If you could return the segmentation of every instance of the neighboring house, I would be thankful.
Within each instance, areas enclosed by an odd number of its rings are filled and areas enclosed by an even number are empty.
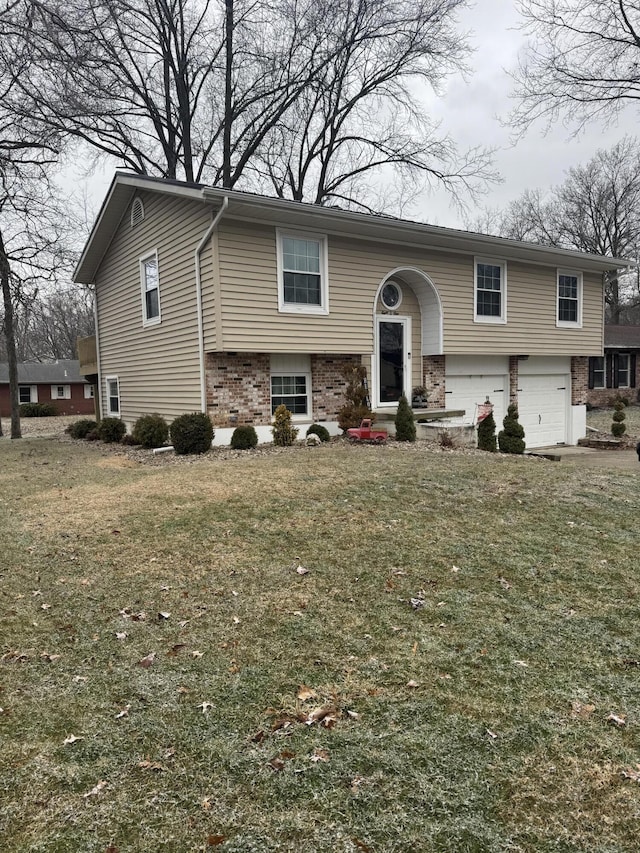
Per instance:
[[[270,440],[270,425],[276,405],[285,403],[302,429],[313,421],[324,422],[335,434],[337,414],[344,401],[344,367],[355,364],[366,365],[372,406],[381,413],[394,413],[400,395],[426,385],[429,410],[465,410],[468,422],[488,396],[494,404],[498,427],[510,402],[517,402],[528,447],[575,442],[585,434],[589,358],[603,353],[603,272],[627,262],[395,219],[180,182],[116,173],[75,273],[75,281],[95,286],[97,321],[97,367],[103,415],[120,416],[130,428],[140,415],[157,412],[169,420],[184,412],[206,411],[216,427],[216,443],[227,443],[235,425],[253,423],[262,440]]]
[[[640,360],[637,356],[640,352],[640,325],[607,325],[604,329],[604,355],[592,356],[589,360],[589,380],[588,403],[595,406],[610,406],[618,395],[626,397],[629,402],[636,402],[638,398]]]
[[[19,403],[43,403],[52,404],[59,415],[94,414],[94,395],[93,388],[79,372],[79,360],[59,360],[54,362],[42,363],[18,363]],[[8,363],[0,363],[0,416],[9,417],[11,412],[10,401]]]

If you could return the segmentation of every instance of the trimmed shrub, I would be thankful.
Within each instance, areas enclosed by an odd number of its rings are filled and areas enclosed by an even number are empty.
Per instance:
[[[314,423],[307,429],[306,436],[309,436],[310,434],[314,434],[318,436],[322,442],[329,442],[331,437],[329,431],[323,425]]]
[[[496,433],[496,426],[494,417],[492,411],[489,415],[479,422],[477,430],[477,448],[489,452],[496,452],[497,448]]]
[[[620,399],[615,403],[611,431],[614,437],[621,438],[626,431],[626,426],[624,422],[626,417],[624,400]]]
[[[135,439],[133,435],[129,434],[125,434],[122,438],[120,442],[122,445],[129,446],[139,446],[140,442]]]
[[[156,448],[165,444],[169,434],[169,428],[164,418],[157,414],[144,415],[137,419],[132,430],[132,436],[136,443],[141,445],[146,448]]]
[[[169,430],[171,440],[175,453],[180,455],[205,453],[210,449],[214,434],[213,425],[208,415],[204,413],[193,413],[179,416],[172,423]]]
[[[98,425],[96,421],[89,419],[83,419],[70,424],[66,431],[73,439],[86,439],[89,432],[96,430]]]
[[[19,411],[20,417],[28,418],[57,416],[58,412],[54,404],[48,403],[27,403],[19,405]]]
[[[272,426],[273,442],[275,446],[291,446],[295,442],[298,432],[291,422],[291,413],[283,403],[275,409],[273,425]]]
[[[92,441],[90,442],[96,441],[100,439],[100,434],[99,436],[98,428],[96,428],[87,433],[86,437],[85,437],[87,441]]]
[[[258,443],[258,437],[255,428],[250,425],[245,425],[235,428],[231,438],[231,448],[238,450],[252,449],[256,447]]]
[[[503,429],[498,435],[498,443],[500,451],[504,453],[517,454],[521,454],[525,451],[524,429],[518,420],[518,410],[516,404],[511,404],[508,408],[507,414],[503,420]]]
[[[118,418],[112,417],[108,417],[101,420],[98,425],[97,430],[99,438],[106,443],[116,443],[120,442],[126,432],[126,424]]]
[[[395,419],[396,440],[400,441],[415,442],[416,438],[416,427],[411,408],[404,393],[399,399],[397,411]]]
[[[366,367],[362,365],[347,365],[342,372],[346,380],[345,397],[347,403],[338,411],[338,425],[345,433],[348,428],[359,427],[363,418],[375,419],[368,405],[368,398],[366,384]]]

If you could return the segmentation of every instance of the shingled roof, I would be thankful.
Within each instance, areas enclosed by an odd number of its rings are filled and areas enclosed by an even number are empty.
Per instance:
[[[640,349],[640,325],[605,325],[604,330],[604,348],[630,349]]]
[[[80,375],[79,368],[80,364],[78,360],[59,360],[54,362],[30,363],[18,363],[18,383],[23,384],[65,384],[80,383],[87,384],[84,376]],[[0,384],[8,384],[8,363],[0,363]]]

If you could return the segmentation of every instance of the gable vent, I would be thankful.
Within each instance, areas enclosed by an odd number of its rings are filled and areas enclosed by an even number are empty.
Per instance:
[[[133,227],[139,223],[144,219],[144,209],[142,201],[140,198],[136,197],[133,201],[131,209],[131,227]]]

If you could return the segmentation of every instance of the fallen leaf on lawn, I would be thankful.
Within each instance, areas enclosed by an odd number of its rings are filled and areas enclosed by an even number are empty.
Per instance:
[[[73,681],[75,683],[83,683],[87,681],[88,677],[78,675],[74,676]]]
[[[338,712],[333,706],[323,706],[312,711],[302,720],[307,725],[312,725],[316,723],[319,723],[327,728],[331,728],[337,721]]]
[[[268,765],[274,770],[279,772],[283,770],[285,766],[285,762],[277,756],[268,761]]]
[[[177,689],[178,694],[184,695],[189,693],[189,689],[183,686],[179,686]]]
[[[202,658],[204,653],[198,650],[195,650],[191,652],[191,656],[194,658]]]
[[[313,752],[310,757],[310,761],[315,763],[320,762],[329,762],[329,751],[325,749],[317,747]]]
[[[299,617],[303,617],[305,615],[302,611],[296,610],[297,611],[293,611],[292,615]]]
[[[635,769],[633,768],[627,768],[622,771],[621,774],[623,777],[640,784],[640,764],[637,764]]]
[[[571,717],[575,719],[581,718],[585,719],[595,712],[596,706],[592,704],[584,704],[578,701],[573,701],[572,704]]]
[[[365,778],[361,776],[355,776],[350,782],[350,788],[353,793],[356,793],[361,785],[365,782]]]
[[[158,618],[161,622],[163,620],[167,620],[170,618],[171,614],[170,612],[163,611],[159,611],[161,612],[158,612]]]
[[[167,652],[167,656],[176,656],[180,651],[186,647],[186,644],[182,643],[177,643],[172,646],[171,649]]]
[[[143,610],[139,612],[131,615],[131,618],[133,621],[140,622],[146,621],[146,614]]]
[[[297,696],[298,700],[304,702],[312,698],[317,698],[317,693],[313,689],[308,687],[304,685],[301,685],[298,692]]]
[[[118,640],[122,641],[126,639],[128,635],[127,632],[116,632],[115,635]]]
[[[45,611],[49,609],[50,609],[51,605],[47,603],[43,603],[39,608]]]
[[[106,780],[101,780],[89,791],[84,794],[83,797],[86,798],[93,796],[97,796],[108,784]]]
[[[56,660],[60,659],[61,655],[59,654],[49,654],[48,652],[44,652],[39,656],[44,660],[51,663],[56,661]]]
[[[503,577],[499,577],[498,580],[500,584],[503,589],[507,590],[511,589],[511,584]]]
[[[360,850],[362,850],[366,853],[373,853],[373,848],[361,841],[357,838],[353,837],[351,840],[356,847]]]
[[[213,703],[206,701],[201,702],[197,707],[202,709],[203,714],[207,712],[212,708],[214,707]]]
[[[250,741],[254,743],[260,743],[264,740],[265,736],[265,734],[264,730],[260,730],[250,737]]]
[[[456,573],[460,571],[460,568],[454,565],[453,565],[451,569],[451,572]]]
[[[489,737],[493,740],[497,739],[498,735],[491,730],[490,729],[486,729],[486,732]]]
[[[226,836],[222,835],[214,835],[212,834],[207,837],[207,842],[208,846],[217,846],[224,843]]]
[[[142,666],[143,668],[147,668],[151,667],[154,661],[156,656],[156,652],[152,652],[138,661],[138,665]]]
[[[412,679],[407,682],[406,687],[414,689],[419,687],[419,683]]]
[[[132,705],[128,704],[122,709],[122,710],[115,715],[116,720],[117,719],[121,719],[129,715],[129,711]]]
[[[234,616],[233,619],[233,623],[237,625],[238,624],[240,624],[240,619],[236,616]]]
[[[348,716],[352,719],[356,720],[359,719],[359,713],[355,711],[351,710],[347,710],[346,712]]]
[[[78,741],[84,739],[81,737],[77,737],[73,734],[69,736],[63,741],[64,746],[65,745],[70,745]]]
[[[139,762],[137,766],[141,769],[145,770],[149,770],[159,772],[167,769],[158,762],[153,762],[148,759],[146,759]]]
[[[306,575],[310,570],[302,565],[299,557],[295,557],[294,562],[292,566],[298,575]]]
[[[528,665],[525,661],[517,659],[516,659],[511,662],[515,665],[522,667],[528,667]]]
[[[606,718],[606,722],[610,723],[610,724],[620,728],[624,727],[626,724],[626,719],[611,712]]]

